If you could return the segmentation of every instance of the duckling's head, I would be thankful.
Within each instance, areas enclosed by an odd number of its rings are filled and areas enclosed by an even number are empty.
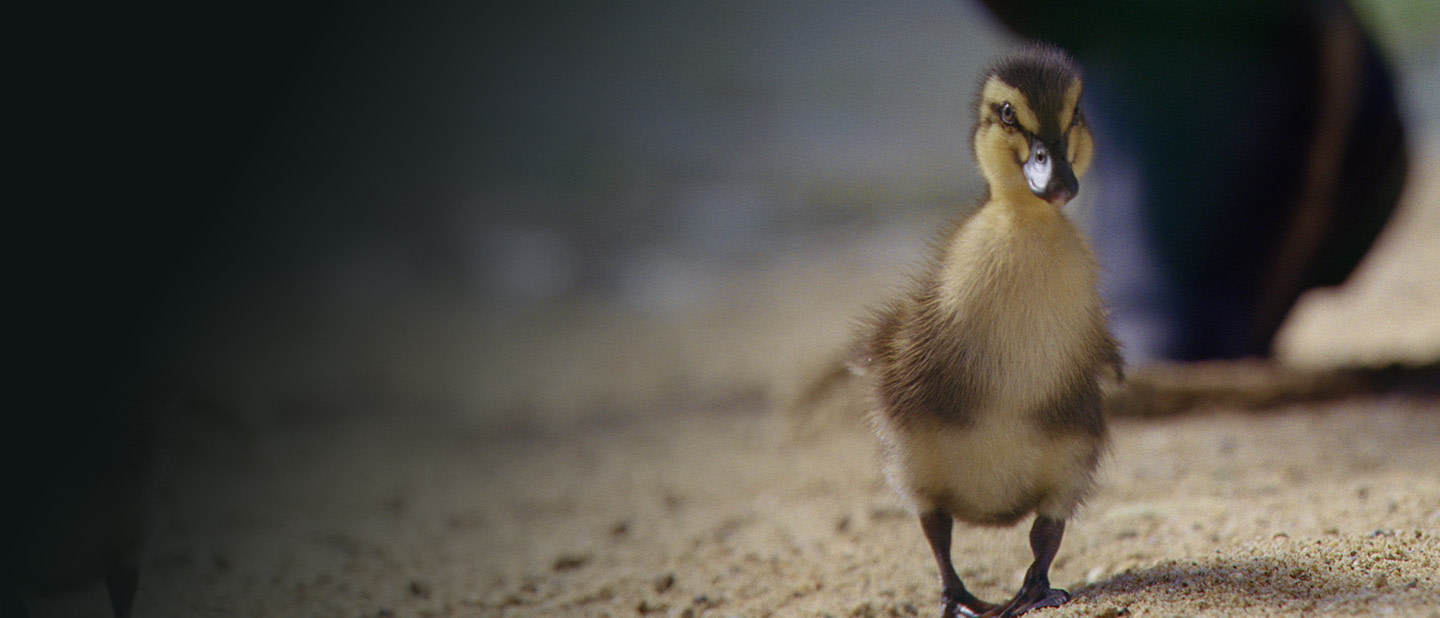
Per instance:
[[[1093,140],[1079,108],[1082,83],[1079,69],[1064,51],[1049,46],[1034,45],[999,63],[987,73],[981,87],[973,139],[978,164],[989,185],[992,198],[1015,199],[1032,195],[1057,206],[1065,204],[1078,193],[1078,181],[1088,169],[1093,155]]]

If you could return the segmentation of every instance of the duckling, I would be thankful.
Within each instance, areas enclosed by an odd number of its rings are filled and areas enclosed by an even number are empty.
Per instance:
[[[1015,616],[1035,608],[1060,605],[1069,599],[1067,591],[1050,588],[1048,572],[1062,539],[1065,523],[1089,490],[1108,436],[1101,412],[1100,376],[1112,369],[1118,377],[1121,359],[1097,290],[1098,264],[1085,238],[1060,208],[1075,195],[1093,157],[1094,144],[1078,105],[1083,85],[1075,62],[1057,48],[1036,44],[997,64],[981,82],[973,140],[977,163],[990,189],[987,201],[947,232],[909,292],[876,314],[851,363],[870,382],[873,422],[879,436],[887,479],[916,514],[939,567],[945,616]],[[950,542],[954,519],[978,525],[1011,525],[1032,512],[1036,514],[1029,538],[1034,560],[1017,595],[1002,605],[988,603],[967,592],[950,559]]]

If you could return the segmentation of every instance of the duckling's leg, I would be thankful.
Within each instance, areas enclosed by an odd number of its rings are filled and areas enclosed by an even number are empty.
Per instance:
[[[931,548],[940,571],[944,602],[941,618],[965,618],[977,616],[997,607],[993,604],[985,602],[972,595],[964,586],[953,566],[950,555],[953,520],[949,514],[937,509],[920,515],[920,523]]]
[[[1032,609],[1059,606],[1068,601],[1070,597],[1067,591],[1050,587],[1048,572],[1062,540],[1065,524],[1064,520],[1054,519],[1038,514],[1030,531],[1030,543],[1035,560],[1027,571],[1022,587],[1015,597],[1004,606],[985,615],[1006,618],[1018,616]]]

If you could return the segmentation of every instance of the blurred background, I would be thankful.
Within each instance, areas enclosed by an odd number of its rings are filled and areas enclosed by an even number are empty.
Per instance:
[[[929,1],[890,5],[814,3],[666,4],[624,2],[603,7],[478,8],[461,2],[319,11],[283,31],[260,62],[240,54],[261,119],[234,103],[223,110],[246,118],[247,131],[211,225],[219,268],[191,282],[211,292],[184,363],[214,402],[242,417],[284,415],[291,408],[345,407],[349,400],[421,402],[502,423],[530,423],[641,410],[675,402],[775,395],[827,362],[845,345],[857,317],[901,283],[938,224],[971,207],[983,193],[968,144],[974,83],[984,66],[1020,40],[979,4]],[[1292,364],[1428,364],[1440,357],[1434,251],[1424,242],[1404,249],[1405,229],[1391,230],[1409,274],[1373,275],[1403,279],[1294,313],[1277,347]],[[1152,132],[1188,136],[1269,114],[1275,77],[1245,67],[1280,63],[1281,73],[1310,59],[1278,43],[1234,38],[1185,46],[1202,59],[1158,55],[1181,74],[1150,89],[1223,93],[1212,108],[1126,110],[1113,65],[1093,70],[1101,162],[1136,156],[1126,118]],[[1435,125],[1440,119],[1435,32],[1440,12],[1419,1],[1353,5],[1392,78],[1409,160],[1405,199],[1391,228],[1435,230]],[[1098,237],[1112,302],[1124,303],[1127,252],[1136,241],[1105,228],[1127,215],[1104,209],[1134,193],[1136,165],[1101,165],[1071,210]],[[1057,14],[1047,33],[1100,32],[1144,50],[1155,36],[1117,10],[1076,16]],[[1237,172],[1219,169],[1140,196],[1146,204],[1176,202]],[[1175,354],[1124,333],[1133,362],[1243,355],[1235,350]],[[1243,220],[1255,206],[1217,188],[1218,195],[1190,198],[1206,214]],[[1358,324],[1384,324],[1394,335],[1335,326],[1365,303],[1395,309],[1392,318],[1363,317]],[[1238,244],[1280,244],[1284,229],[1199,256],[1250,255]],[[1322,19],[1285,4],[1262,18],[1310,25]],[[1384,106],[1358,112],[1357,131],[1376,130]],[[1101,47],[1077,35],[1079,59],[1106,58]],[[1309,136],[1281,140],[1301,159]],[[1226,85],[1230,76],[1257,89],[1255,96]],[[1279,178],[1252,192],[1292,187]],[[1145,285],[1159,289],[1167,277],[1152,275]],[[1220,276],[1260,266],[1245,261]]]
[[[7,476],[64,437],[65,427],[110,417],[100,410],[121,391],[136,400],[178,402],[158,424],[172,430],[198,422],[241,432],[360,413],[393,413],[418,422],[437,414],[497,430],[535,431],[715,404],[783,402],[836,362],[864,311],[902,286],[938,225],[973,206],[985,192],[969,150],[973,90],[983,68],[1021,40],[981,4],[950,1],[624,2],[502,6],[461,2],[234,5],[198,10],[162,7],[45,15],[7,13],[5,44],[4,308]],[[1440,357],[1440,194],[1440,12],[1430,0],[1364,1],[1352,5],[1391,75],[1409,163],[1405,190],[1380,242],[1345,286],[1303,295],[1274,343],[1274,357],[1300,367],[1433,365]],[[1083,185],[1071,213],[1104,239],[1104,197],[1133,188],[1135,168],[1102,165]],[[1099,161],[1120,148],[1126,112],[1113,88],[1097,116]],[[1215,119],[1146,109],[1147,126],[1213,124]],[[1241,68],[1263,53],[1239,50],[1210,69]],[[1141,343],[1131,363],[1172,358]],[[1076,24],[1097,31],[1115,15],[1101,11]],[[1232,110],[1237,120],[1259,112],[1245,101]]]

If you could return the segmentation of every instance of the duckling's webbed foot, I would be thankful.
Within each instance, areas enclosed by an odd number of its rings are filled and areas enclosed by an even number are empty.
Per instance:
[[[990,615],[998,606],[980,601],[969,604],[955,601],[946,596],[943,604],[941,618],[977,618]]]
[[[1022,588],[1008,603],[983,614],[983,618],[1013,618],[1034,609],[1059,606],[1069,601],[1070,596],[1067,591],[1050,587],[1048,572],[1060,545],[1064,529],[1064,521],[1037,515],[1030,534],[1030,540],[1034,561],[1027,571]]]
[[[920,516],[920,523],[931,548],[940,571],[943,603],[941,618],[973,618],[994,610],[997,606],[979,599],[970,593],[964,586],[953,566],[950,555],[953,518],[943,511],[935,510]]]
[[[1019,595],[1004,607],[995,609],[981,617],[983,618],[997,617],[1002,618],[1013,618],[1034,609],[1059,606],[1069,601],[1070,597],[1066,590],[1051,588],[1038,594],[1042,595],[1032,601],[1033,595]]]
[[[941,618],[977,618],[993,611],[1000,606],[986,602],[975,597],[963,589],[956,591],[946,590],[943,594],[943,601]]]

